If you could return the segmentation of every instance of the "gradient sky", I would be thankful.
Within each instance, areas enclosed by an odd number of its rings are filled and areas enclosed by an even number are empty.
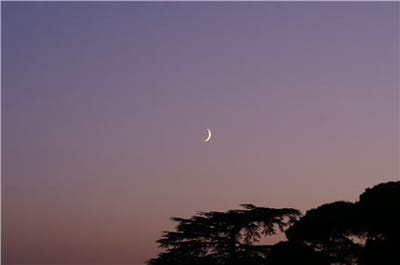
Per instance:
[[[2,194],[3,264],[80,264],[121,263],[140,264],[158,253],[155,241],[164,229],[173,229],[169,216],[189,217],[197,211],[226,210],[247,202],[269,207],[295,207],[303,210],[336,200],[355,200],[365,188],[381,182],[398,179],[399,3],[343,3],[266,3],[137,3],[133,2],[63,3],[18,3],[2,2]],[[215,135],[208,144],[203,143],[208,126]]]

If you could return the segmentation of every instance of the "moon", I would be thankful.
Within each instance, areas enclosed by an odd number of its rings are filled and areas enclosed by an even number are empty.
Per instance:
[[[206,139],[204,139],[204,140],[205,143],[209,142],[212,136],[212,134],[211,129],[208,128],[206,129],[208,133],[208,137],[207,135]]]

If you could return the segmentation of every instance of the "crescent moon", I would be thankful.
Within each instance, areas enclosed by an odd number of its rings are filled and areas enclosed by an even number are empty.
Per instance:
[[[207,138],[203,141],[206,143],[209,142],[212,136],[212,133],[210,129],[209,128],[205,129],[207,130],[208,134]]]

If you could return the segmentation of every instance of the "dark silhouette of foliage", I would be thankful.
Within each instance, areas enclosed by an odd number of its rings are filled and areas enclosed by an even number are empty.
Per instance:
[[[377,235],[381,235],[389,238],[396,230],[397,232],[400,223],[399,214],[395,214],[400,212],[400,182],[389,182],[377,185],[372,188],[368,188],[365,192],[360,195],[360,199],[357,203],[361,211],[364,229],[368,231],[370,234],[374,233]]]
[[[301,243],[287,241],[289,242],[280,242],[274,245],[271,249],[271,251],[267,257],[266,262],[267,265],[293,265],[297,264],[316,265],[329,265],[329,261],[324,255],[319,252],[317,252],[312,248]]]
[[[356,258],[356,253],[360,250],[360,245],[351,240],[358,237],[360,233],[354,233],[358,224],[359,214],[354,204],[349,202],[340,201],[323,205],[315,209],[309,210],[303,218],[292,227],[286,231],[286,235],[289,240],[295,242],[301,242],[324,254],[332,263],[347,264],[352,264]]]
[[[259,265],[265,263],[265,258],[271,246],[267,246],[253,245],[263,236],[272,235],[279,231],[283,231],[295,222],[300,217],[300,211],[293,209],[278,209],[258,207],[250,204],[244,204],[242,209],[234,210],[230,210],[226,212],[202,212],[188,219],[180,218],[172,218],[173,221],[178,222],[176,228],[176,232],[165,232],[161,239],[157,241],[160,247],[166,250],[157,257],[149,261],[149,265],[198,265],[202,264],[207,265],[217,264],[242,265]]]
[[[257,207],[250,204],[242,205],[243,209],[232,210],[225,212],[201,212],[189,219],[179,218],[172,218],[178,223],[175,232],[165,232],[161,239],[157,241],[164,251],[158,257],[148,261],[148,265],[295,265],[299,264],[316,265],[396,265],[400,264],[400,181],[379,184],[371,188],[366,189],[355,203],[340,201],[329,203],[308,211],[302,217],[299,211],[291,208],[279,209]],[[278,243],[274,245],[263,245],[255,244],[264,236],[272,235],[278,232],[285,232],[288,241]]]
[[[399,254],[400,246],[399,240],[400,236],[399,230],[400,218],[400,182],[387,182],[368,189],[360,195],[359,201],[354,203],[346,202],[336,202],[323,205],[315,209],[310,210],[299,221],[286,231],[287,238],[291,241],[298,242],[311,246],[314,250],[319,251],[328,257],[331,263],[348,264],[373,265],[383,265],[400,264]]]
[[[361,214],[361,224],[366,234],[366,243],[360,258],[360,264],[365,265],[382,265],[380,264],[391,265],[400,264],[400,182],[390,182],[377,185],[372,188],[368,188],[365,192],[361,194],[358,204]]]

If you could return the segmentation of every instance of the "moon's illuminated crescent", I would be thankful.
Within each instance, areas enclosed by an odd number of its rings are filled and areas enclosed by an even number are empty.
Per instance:
[[[204,141],[205,143],[209,142],[212,136],[212,133],[210,129],[208,128],[207,127],[208,136],[207,137]]]

